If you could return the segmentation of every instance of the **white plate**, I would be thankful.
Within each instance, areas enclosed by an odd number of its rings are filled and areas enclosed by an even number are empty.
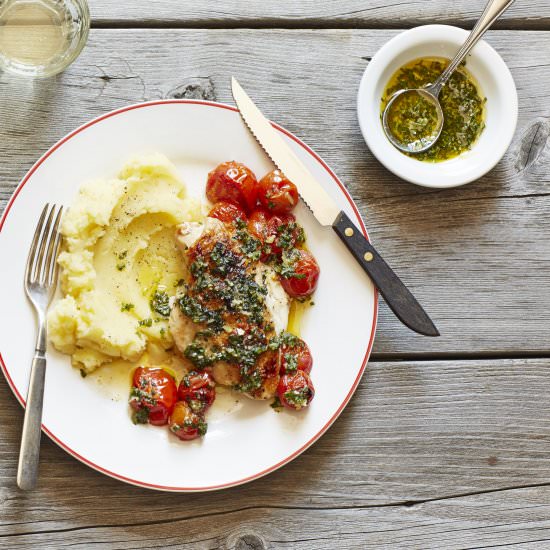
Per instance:
[[[59,445],[81,461],[110,476],[139,486],[172,491],[205,491],[237,485],[269,473],[299,455],[329,428],[352,396],[367,363],[375,332],[378,293],[330,228],[322,228],[301,204],[296,215],[305,228],[309,246],[322,268],[314,307],[307,312],[303,322],[302,336],[310,346],[314,359],[312,377],[317,393],[309,409],[298,413],[287,411],[276,413],[266,404],[228,393],[218,398],[208,415],[209,431],[203,441],[180,442],[165,429],[148,426],[134,426],[128,418],[127,391],[83,379],[66,357],[49,348],[43,420],[43,430]],[[162,152],[175,164],[191,195],[203,196],[206,173],[220,162],[234,159],[245,163],[260,176],[273,166],[246,129],[234,108],[217,103],[172,100],[144,103],[117,110],[89,122],[59,141],[34,165],[15,192],[0,221],[0,256],[4,258],[0,291],[0,363],[7,380],[19,401],[24,404],[36,331],[33,312],[23,292],[24,265],[38,215],[46,201],[70,205],[81,183],[91,178],[114,176],[128,158],[140,153]],[[348,214],[364,227],[352,199],[336,176],[312,150],[281,127],[275,126],[289,145]]]

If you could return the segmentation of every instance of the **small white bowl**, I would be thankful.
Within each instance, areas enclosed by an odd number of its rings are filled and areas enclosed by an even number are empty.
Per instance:
[[[487,98],[485,127],[472,149],[453,159],[434,163],[419,161],[402,153],[392,146],[383,131],[380,114],[381,102],[385,87],[393,74],[406,63],[418,58],[432,56],[452,58],[468,36],[468,32],[460,28],[443,25],[426,25],[403,32],[386,43],[374,56],[363,75],[358,92],[358,118],[362,133],[370,150],[385,167],[403,179],[421,186],[436,188],[448,188],[462,185],[480,178],[496,165],[509,147],[515,131],[518,115],[518,103],[516,87],[510,71],[498,53],[484,41],[480,41],[472,51],[466,62],[466,67],[478,82],[482,94]]]

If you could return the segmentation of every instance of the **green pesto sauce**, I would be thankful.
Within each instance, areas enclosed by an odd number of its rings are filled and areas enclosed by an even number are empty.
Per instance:
[[[438,119],[436,106],[429,100],[414,92],[399,95],[388,110],[387,121],[392,134],[397,138],[400,143],[410,145],[416,150],[421,148],[434,139],[438,125]]]
[[[262,374],[257,367],[257,360],[266,350],[275,351],[284,345],[296,344],[297,338],[289,333],[271,336],[274,326],[265,318],[267,289],[265,277],[260,283],[256,279],[256,271],[249,269],[250,264],[254,265],[263,255],[267,255],[263,262],[272,266],[275,271],[285,278],[304,278],[303,274],[297,273],[295,269],[299,254],[296,247],[305,243],[304,229],[294,221],[282,224],[270,244],[274,244],[283,251],[280,257],[272,253],[271,245],[262,250],[262,243],[250,234],[242,220],[238,219],[235,223],[232,246],[219,240],[210,250],[199,254],[190,265],[190,272],[193,278],[192,290],[176,300],[183,314],[195,323],[205,325],[204,329],[197,332],[193,340],[184,350],[184,355],[197,369],[201,370],[218,361],[240,366],[241,383],[235,389],[249,393],[262,386]],[[241,323],[242,333],[231,332],[236,322],[235,318]],[[287,369],[292,370],[294,357],[288,360]],[[219,337],[227,332],[225,340],[220,347]]]
[[[169,318],[171,309],[170,304],[170,298],[166,292],[162,290],[156,289],[153,293],[150,300],[150,307],[151,311],[156,313],[165,318]]]
[[[403,153],[421,161],[436,162],[451,159],[470,149],[484,129],[485,107],[486,100],[482,95],[477,84],[471,74],[462,65],[453,74],[441,91],[439,99],[444,115],[444,125],[438,141],[429,149],[422,153]],[[434,106],[417,94],[403,94],[403,100],[398,99],[391,108],[389,121],[391,130],[397,138],[406,143],[412,143],[429,137],[435,128],[437,114]],[[443,58],[423,58],[411,61],[402,67],[392,76],[385,89],[381,104],[381,113],[393,94],[401,89],[421,88],[435,81],[450,61]]]

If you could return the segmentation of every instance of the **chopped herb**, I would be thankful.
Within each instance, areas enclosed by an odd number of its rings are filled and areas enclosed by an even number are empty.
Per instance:
[[[156,290],[153,294],[150,303],[150,307],[152,311],[157,313],[163,317],[167,318],[170,314],[170,305],[169,301],[170,299],[168,295],[165,291],[160,291]]]
[[[132,416],[132,420],[134,424],[145,424],[148,422],[149,414],[149,409],[145,407],[143,407],[136,411]]]
[[[241,245],[241,250],[242,254],[246,256],[250,261],[256,261],[260,259],[262,251],[262,246],[260,241],[252,236],[246,229],[242,229],[236,232],[235,238],[240,241]]]
[[[153,323],[153,321],[151,318],[147,318],[139,321],[139,326],[151,327]]]
[[[124,263],[118,263],[116,266],[116,267],[118,271],[122,271],[126,268],[126,264]]]
[[[205,407],[205,403],[199,400],[192,399],[188,401],[189,408],[190,407],[193,412],[198,413],[202,411]]]
[[[214,246],[210,254],[210,259],[214,262],[215,266],[213,270],[216,274],[223,275],[227,275],[232,271],[242,268],[242,261],[241,257],[230,250],[222,243],[218,242]]]
[[[209,338],[214,335],[214,331],[207,329],[203,330],[201,330],[196,332],[195,337],[195,339],[201,339],[205,340]]]
[[[190,267],[191,275],[192,273],[193,277],[198,278],[202,276],[206,271],[208,267],[208,264],[204,261],[199,258],[192,263]]]
[[[289,373],[293,373],[297,371],[298,362],[298,358],[296,354],[290,353],[285,353],[284,356],[285,364],[284,362],[285,367],[285,371]]]
[[[260,388],[262,384],[262,379],[261,374],[258,370],[254,370],[250,371],[241,369],[241,383],[234,388],[239,391],[249,393]]]
[[[295,266],[300,257],[299,249],[293,249],[289,251],[284,250],[282,254],[280,263],[276,264],[274,267],[275,271],[279,273],[283,278],[291,278],[302,279],[306,277],[306,275],[302,273],[297,273],[295,270]]]
[[[128,251],[126,250],[118,254],[118,259],[121,260],[125,259],[127,257]]]
[[[197,420],[189,419],[184,421],[182,425],[176,424],[170,425],[170,430],[175,433],[176,433],[183,429],[192,430],[196,430],[200,436],[204,436],[207,432],[207,423],[201,419]]]
[[[201,419],[198,423],[198,432],[200,436],[204,436],[207,432],[207,427],[208,427],[206,422],[202,420]]]
[[[290,348],[298,346],[300,343],[300,339],[296,336],[289,332],[284,331],[270,340],[269,344],[268,349],[274,351],[275,351],[281,347],[285,347]]]
[[[148,391],[146,387],[147,383],[144,379],[140,379],[140,387],[133,386],[130,392],[130,398],[129,403],[135,403],[146,404],[152,407],[156,406],[158,393],[154,387],[152,391]]]
[[[387,115],[388,125],[392,133],[399,142],[417,150],[421,149],[435,138],[438,127],[438,112],[434,102],[415,92],[413,93],[406,93],[399,95],[391,105]]]
[[[86,378],[86,377],[88,373],[82,368],[80,370],[80,374],[82,378]]]
[[[283,223],[277,227],[277,232],[276,243],[278,247],[284,250],[289,250],[305,242],[305,233],[302,227],[296,222]]]
[[[278,412],[282,409],[283,406],[279,398],[280,397],[275,397],[273,401],[270,406],[272,408]]]
[[[218,360],[223,360],[232,363],[240,365],[242,370],[244,367],[245,371],[240,373],[246,376],[249,374],[248,369],[254,366],[258,357],[268,349],[265,340],[265,335],[259,331],[257,333],[253,332],[242,334],[243,335],[234,333],[229,335],[227,344],[222,351],[218,353]]]
[[[121,307],[121,311],[123,312],[132,310],[135,307],[134,304],[128,303],[123,303]]]
[[[204,306],[195,298],[188,295],[185,295],[178,300],[181,311],[195,323],[205,323],[215,332],[221,332],[223,325],[223,319],[220,311],[211,310]]]
[[[211,355],[208,354],[203,346],[201,346],[194,341],[185,348],[184,353],[185,357],[191,361],[198,369],[203,369],[214,362],[215,358]]]
[[[309,387],[304,387],[298,390],[288,390],[284,395],[285,400],[292,404],[296,405],[297,408],[305,407],[308,403],[311,396],[311,391]]]
[[[238,217],[234,222],[235,226],[238,230],[242,230],[246,228],[247,227],[247,223],[242,218]]]

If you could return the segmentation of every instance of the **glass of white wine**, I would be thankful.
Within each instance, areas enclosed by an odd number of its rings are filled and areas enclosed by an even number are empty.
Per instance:
[[[89,10],[86,0],[0,0],[0,69],[32,77],[49,77],[61,72],[73,62],[80,53],[86,42],[90,24]]]

